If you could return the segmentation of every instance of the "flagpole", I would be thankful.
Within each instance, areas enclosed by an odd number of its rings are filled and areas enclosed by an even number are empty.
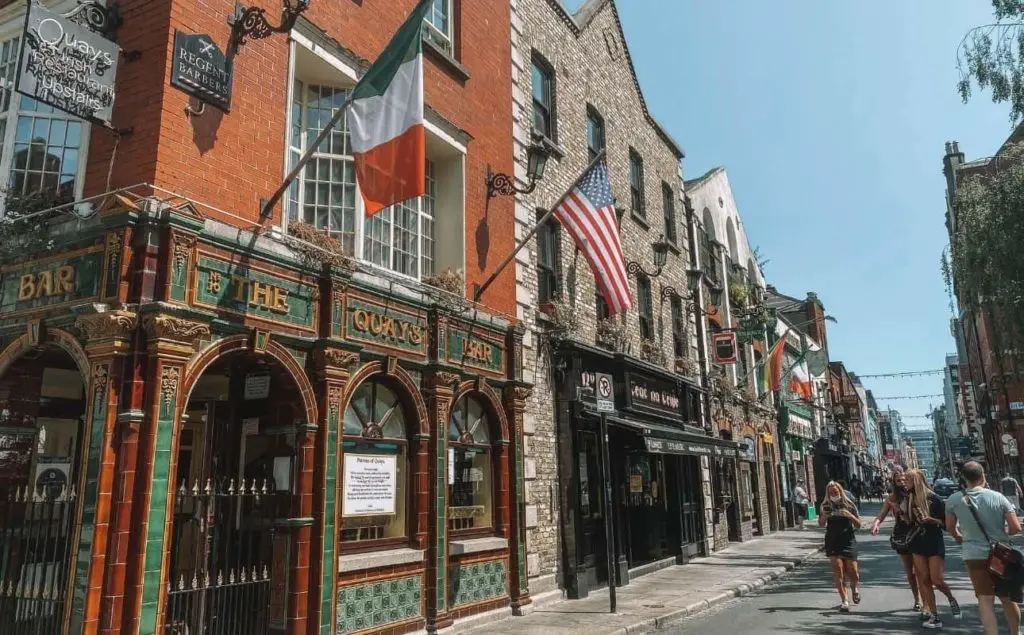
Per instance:
[[[288,174],[283,182],[269,198],[262,202],[260,217],[269,217],[273,208],[280,200],[286,191],[312,157],[315,151],[326,138],[344,115],[353,100],[353,91],[319,133],[313,143],[309,145],[294,167]]]
[[[582,178],[601,160],[605,157],[605,151],[601,150],[580,175],[557,201],[536,223],[523,238],[519,245],[503,260],[495,270],[474,293],[473,302],[478,302],[484,291],[488,288],[515,257],[526,245],[539,229],[550,217],[562,202],[579,183]]]

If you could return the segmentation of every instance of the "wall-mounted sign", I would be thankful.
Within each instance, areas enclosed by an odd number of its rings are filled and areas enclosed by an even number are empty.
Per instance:
[[[99,296],[104,252],[93,250],[88,252],[59,261],[52,261],[39,265],[28,264],[5,267],[0,276],[0,313],[19,310],[39,308],[69,301],[90,299]]]
[[[244,391],[244,400],[254,400],[265,399],[269,397],[271,378],[270,374],[250,374],[245,376]]]
[[[735,364],[737,361],[737,344],[736,333],[732,331],[718,332],[712,334],[714,361],[717,364]]]
[[[654,410],[661,414],[669,415],[674,418],[681,418],[681,402],[675,385],[670,382],[635,375],[630,373],[628,377],[628,404],[630,408]]]
[[[345,337],[383,347],[413,352],[425,355],[428,337],[426,320],[423,316],[397,309],[359,300],[354,298],[347,298]]]
[[[484,370],[490,371],[495,374],[504,374],[505,366],[504,346],[497,342],[489,340],[474,334],[467,330],[456,328],[448,328],[447,355],[448,361],[461,366],[469,366]]]
[[[736,457],[737,452],[734,448],[711,444],[645,437],[645,445],[648,452],[658,454],[672,454],[732,458]]]
[[[171,84],[189,94],[226,112],[230,110],[231,95],[233,74],[231,61],[212,40],[208,34],[192,34],[175,31],[174,48],[171,77]]]
[[[111,121],[117,65],[120,49],[115,43],[63,16],[47,9],[36,1],[29,1],[16,86],[16,91],[77,117],[109,126]]]
[[[360,515],[389,515],[395,513],[397,493],[396,471],[397,457],[393,455],[374,455],[345,453],[344,458],[344,470],[343,515],[347,516]]]
[[[614,386],[611,374],[598,373],[596,377],[596,403],[598,412],[615,412],[614,393]]]
[[[228,311],[243,315],[258,317],[300,328],[313,329],[315,309],[313,301],[314,286],[258,270],[241,267],[217,258],[200,256],[194,291],[194,303],[216,310]]]
[[[1024,401],[1014,401],[1010,403],[1010,411],[1024,411]]]
[[[859,398],[855,395],[848,395],[842,400],[843,418],[847,423],[861,423],[861,404]]]

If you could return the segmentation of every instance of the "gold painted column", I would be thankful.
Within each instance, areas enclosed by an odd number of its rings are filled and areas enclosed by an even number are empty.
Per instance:
[[[72,614],[71,631],[92,634],[101,629],[100,616],[108,547],[111,535],[111,513],[116,460],[119,447],[115,435],[124,356],[130,352],[132,338],[137,325],[137,315],[132,312],[116,310],[79,316],[76,324],[87,340],[85,348],[90,364],[89,381],[86,389],[88,408],[86,418],[86,435],[81,441],[86,444],[85,470],[82,479],[78,559],[74,585],[74,606],[83,606],[78,600],[84,596],[83,614]]]

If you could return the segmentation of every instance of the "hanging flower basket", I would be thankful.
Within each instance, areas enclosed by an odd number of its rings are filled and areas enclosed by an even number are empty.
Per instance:
[[[640,358],[643,360],[653,364],[663,366],[665,361],[665,356],[663,350],[656,340],[652,339],[642,339],[640,349]]]
[[[430,276],[425,277],[420,281],[425,285],[441,293],[431,293],[437,303],[454,311],[460,311],[465,309],[468,303],[465,297],[465,279],[462,271],[449,267]]]
[[[624,352],[628,340],[625,326],[618,320],[614,317],[610,317],[598,321],[595,340],[597,345],[603,348],[616,352]]]
[[[575,308],[568,303],[560,299],[556,299],[545,304],[542,312],[548,316],[550,324],[549,334],[555,337],[564,337],[578,328],[579,324],[578,314]]]
[[[288,234],[298,240],[287,241],[290,247],[299,253],[300,257],[307,266],[321,271],[329,268],[337,267],[350,270],[354,268],[352,261],[346,253],[343,244],[324,230],[300,221],[293,221],[288,224]]]

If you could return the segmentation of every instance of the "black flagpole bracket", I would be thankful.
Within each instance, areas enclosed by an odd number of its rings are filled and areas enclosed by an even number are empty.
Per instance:
[[[311,0],[282,0],[281,18],[277,26],[271,25],[266,16],[267,10],[259,7],[236,4],[235,13],[228,19],[228,23],[232,28],[230,47],[232,51],[236,51],[250,39],[264,39],[276,33],[287,33],[291,31],[301,14],[309,7]]]
[[[62,16],[97,33],[110,40],[115,42],[117,30],[123,23],[118,4],[114,3],[109,6],[98,0],[78,0],[78,5]]]

